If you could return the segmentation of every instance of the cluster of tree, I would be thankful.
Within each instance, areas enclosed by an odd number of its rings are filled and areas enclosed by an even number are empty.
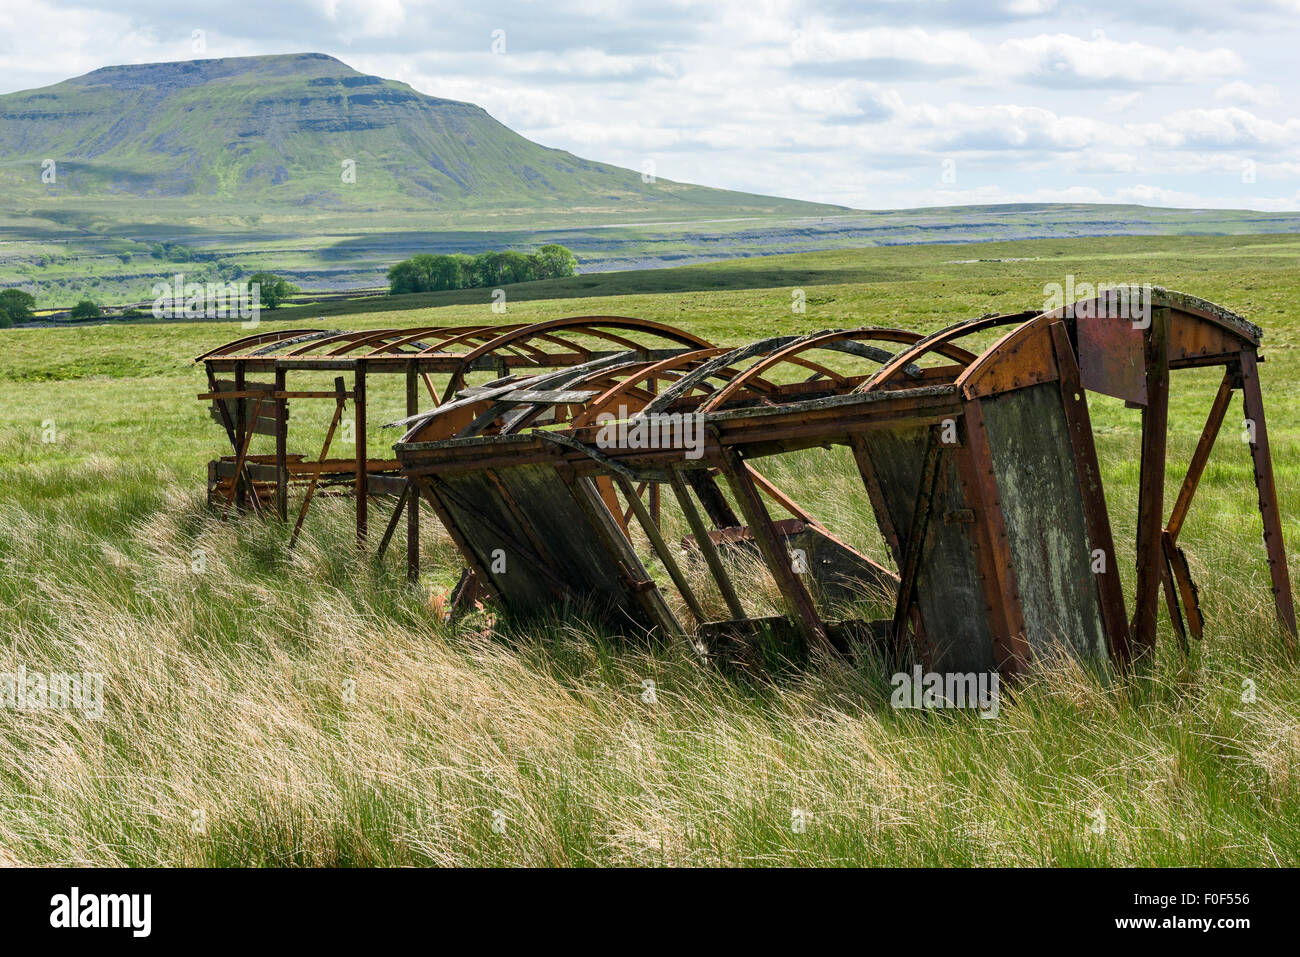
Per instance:
[[[35,299],[32,295],[19,289],[12,288],[0,291],[0,327],[8,327],[20,322],[28,321],[32,318]]]
[[[193,249],[178,243],[157,242],[151,245],[151,256],[155,259],[177,262],[190,262],[200,258]]]
[[[31,320],[36,301],[32,295],[20,289],[12,288],[0,291],[0,329]],[[301,292],[300,288],[277,275],[267,272],[257,272],[248,279],[249,284],[258,284],[260,288],[260,305],[266,308],[276,309],[292,295]],[[103,309],[91,299],[82,299],[70,309],[69,317],[74,320],[96,319],[104,316]],[[123,311],[122,318],[139,318],[148,314],[135,309]],[[236,267],[237,272],[243,271]]]
[[[252,275],[248,281],[250,285],[258,284],[260,288],[260,302],[262,306],[271,309],[276,309],[289,297],[293,294],[301,292],[300,288],[277,275],[267,272],[259,272]]]
[[[35,298],[30,294],[19,289],[11,288],[0,291],[0,327],[8,327],[18,323],[31,320],[34,314]],[[85,299],[78,302],[70,311],[70,318],[74,320],[100,318],[103,314],[101,309],[93,300]]]
[[[527,254],[514,251],[487,252],[472,256],[461,254],[442,255],[418,254],[391,267],[388,273],[391,294],[399,294],[482,287],[493,287],[515,283],[572,276],[576,273],[577,259],[569,249],[559,244],[546,244],[535,253]]]

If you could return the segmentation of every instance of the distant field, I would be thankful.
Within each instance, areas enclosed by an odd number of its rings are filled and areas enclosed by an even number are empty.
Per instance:
[[[529,250],[549,242],[559,242],[576,251],[582,273],[631,270],[827,250],[856,250],[867,247],[1099,236],[1281,234],[1300,235],[1300,214],[1065,204],[966,207],[793,216],[747,212],[660,216],[581,210],[525,214],[517,211],[418,212],[388,209],[344,214],[310,209],[263,209],[251,215],[246,207],[199,200],[121,198],[97,200],[66,197],[0,215],[0,287],[15,285],[35,294],[41,307],[68,307],[86,296],[104,305],[149,300],[152,284],[182,271],[193,282],[245,276],[264,270],[284,275],[305,289],[314,291],[383,286],[388,266],[417,252],[476,252],[508,248]],[[194,251],[194,260],[153,255],[157,242],[180,244]],[[1001,254],[974,251],[971,258]]]
[[[742,680],[702,669],[682,647],[638,647],[574,621],[486,634],[481,617],[444,628],[428,605],[456,577],[457,557],[442,530],[426,535],[422,588],[407,588],[399,547],[378,564],[354,556],[346,504],[323,502],[294,558],[285,557],[286,529],[249,520],[221,522],[203,506],[205,466],[222,437],[195,395],[205,387],[192,356],[243,334],[237,323],[213,320],[0,331],[0,670],[87,670],[105,674],[105,718],[0,709],[0,864],[442,864],[1293,865],[1300,863],[1300,668],[1283,654],[1272,612],[1248,456],[1238,440],[1240,405],[1234,405],[1182,536],[1201,590],[1208,638],[1184,665],[1163,619],[1159,660],[1146,678],[1117,684],[1082,672],[1047,675],[1004,703],[998,720],[892,711],[879,669],[828,666]],[[771,333],[880,324],[930,331],[965,317],[1041,306],[1048,282],[1153,282],[1221,303],[1264,327],[1264,396],[1293,574],[1300,574],[1300,236],[1089,238],[846,249],[507,286],[507,313],[492,314],[486,289],[264,312],[263,327],[353,328],[523,320],[587,314],[641,316],[736,344]],[[770,475],[855,545],[883,554],[862,490],[819,451],[773,464]],[[1132,568],[1138,415],[1102,398],[1091,404],[1121,564]],[[1190,457],[1218,378],[1191,371],[1174,375],[1169,460],[1174,480]],[[396,387],[377,390],[372,448],[396,439],[376,427],[401,409]],[[657,704],[640,699],[644,679],[656,681]],[[794,809],[807,813],[806,832],[791,829]],[[791,312],[794,290],[805,293],[806,313]]]

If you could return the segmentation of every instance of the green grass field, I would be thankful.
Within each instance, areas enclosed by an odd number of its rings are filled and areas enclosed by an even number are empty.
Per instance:
[[[203,865],[1003,865],[1294,865],[1300,862],[1300,671],[1275,628],[1249,462],[1235,402],[1182,535],[1206,612],[1207,638],[1182,662],[1166,621],[1151,671],[1123,681],[1074,670],[1047,673],[1003,701],[998,719],[890,709],[887,677],[876,664],[827,664],[742,676],[702,668],[687,648],[641,646],[567,619],[525,629],[474,617],[445,628],[429,607],[459,569],[450,540],[427,519],[422,587],[406,586],[400,546],[380,562],[359,558],[351,545],[350,501],[327,501],[309,517],[304,543],[288,558],[285,528],[251,519],[222,521],[204,505],[205,465],[223,438],[195,395],[206,387],[192,356],[243,333],[233,321],[0,330],[0,670],[102,672],[105,716],[0,709],[0,864]],[[1042,305],[1046,282],[1153,282],[1231,307],[1264,328],[1264,392],[1287,542],[1300,549],[1299,239],[1287,236],[1080,239],[861,249],[559,280],[508,288],[508,312],[492,314],[486,289],[280,311],[262,323],[334,328],[524,320],[586,314],[645,316],[737,344],[770,333],[873,324],[932,330],[963,318]],[[850,543],[883,555],[863,493],[835,452],[813,452],[763,468]],[[1091,403],[1121,563],[1132,569],[1139,417],[1099,398]],[[1172,380],[1169,497],[1200,433],[1217,376],[1187,371]],[[400,410],[400,384],[372,389],[375,427]],[[793,290],[805,291],[806,313],[791,312]],[[374,427],[372,449],[397,438]]]

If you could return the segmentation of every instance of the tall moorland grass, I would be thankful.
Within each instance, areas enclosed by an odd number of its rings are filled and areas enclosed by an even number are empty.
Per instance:
[[[215,428],[193,398],[202,383],[175,357],[214,332],[182,325],[111,329],[76,340],[51,330],[43,351],[31,332],[7,333],[0,358],[0,626],[0,670],[88,671],[105,676],[104,715],[0,709],[0,863],[129,865],[1088,864],[1294,865],[1300,858],[1300,673],[1273,620],[1248,464],[1230,419],[1182,536],[1201,590],[1209,630],[1184,661],[1163,620],[1158,655],[1148,670],[1127,679],[1060,665],[1004,696],[997,718],[891,709],[887,664],[871,658],[739,671],[702,664],[693,648],[598,632],[575,615],[527,625],[476,615],[444,626],[430,604],[456,577],[453,547],[433,521],[426,522],[424,581],[407,586],[398,547],[379,563],[355,555],[348,502],[322,500],[295,554],[285,552],[286,529],[251,519],[224,521],[202,503],[202,462],[216,446]],[[840,451],[816,451],[761,466],[855,546],[883,556],[862,492]],[[1288,541],[1297,544],[1297,381],[1285,323],[1274,321],[1265,386]],[[1100,399],[1092,405],[1121,564],[1133,566],[1136,417]],[[1226,255],[1174,284],[1251,312],[1270,311],[1297,275]],[[1192,377],[1174,397],[1169,495],[1194,444],[1214,382]],[[680,322],[676,296],[535,305],[537,315],[607,310]],[[716,293],[717,322],[748,329],[779,290]],[[825,287],[836,308],[915,294],[884,283]],[[756,611],[779,607],[770,584],[751,565],[745,598]],[[942,322],[979,292],[971,285],[935,294]],[[1108,275],[1144,268],[1138,258],[1105,265]],[[847,324],[835,314],[808,318],[810,327]],[[685,532],[669,511],[670,539]],[[47,419],[59,435],[41,441]]]

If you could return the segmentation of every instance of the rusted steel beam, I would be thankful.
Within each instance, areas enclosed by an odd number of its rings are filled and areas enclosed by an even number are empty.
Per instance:
[[[241,394],[240,398],[236,399],[235,426],[238,448],[244,450],[239,456],[240,464],[247,449],[247,438],[251,436],[251,431],[247,429],[249,424],[246,414],[246,398],[241,397],[245,390],[245,380],[246,374],[245,363],[239,361],[235,366],[235,391]],[[237,465],[233,486],[234,498],[241,510],[246,507],[247,487],[241,474],[241,467]]]
[[[420,568],[420,541],[419,496],[408,478],[408,483],[406,495],[408,503],[407,510],[407,581],[412,584],[418,581]],[[406,377],[406,415],[411,416],[419,413],[419,386],[421,375],[415,364],[411,363],[407,366]],[[432,386],[425,374],[423,380],[432,392]]]
[[[287,522],[288,499],[287,440],[287,400],[283,395],[286,383],[286,371],[278,368],[275,373],[276,435],[277,510],[280,521]]]
[[[432,402],[435,408],[439,405],[439,396],[430,376],[427,372],[421,371],[420,375]],[[408,414],[415,414],[409,412],[408,410]],[[414,367],[418,368],[418,365]]]
[[[218,402],[217,407],[220,414],[220,419],[226,431],[233,450],[237,453],[239,445],[229,408],[222,402]],[[214,371],[209,364],[206,369],[210,393],[214,397],[219,396],[220,392]],[[201,395],[200,400],[206,399]]]
[[[366,360],[358,360],[355,366],[354,379],[354,431],[356,466],[355,494],[356,498],[356,538],[359,547],[363,547],[368,534],[367,440],[366,429],[367,413],[366,388],[367,366]]]
[[[630,503],[628,509],[622,513],[622,519],[620,524],[626,529],[630,520],[633,515],[633,509]],[[639,497],[645,491],[649,484],[648,482],[642,482],[634,488],[634,494]],[[609,499],[602,490],[602,497],[606,499],[607,504],[610,504]],[[617,515],[617,501],[615,498],[615,504],[614,509]]]
[[[809,524],[819,528],[824,528],[823,524],[795,502],[778,487],[747,463],[743,464],[756,485],[771,498],[779,504],[791,515]]]
[[[1167,582],[1172,587],[1167,598],[1174,595],[1172,588],[1177,588],[1176,596],[1179,600],[1186,618],[1187,625],[1193,637],[1199,640],[1203,637],[1204,622],[1199,603],[1199,593],[1191,576],[1185,553],[1176,543],[1174,539],[1167,530],[1162,537],[1162,544],[1166,559],[1166,564],[1171,577]]]
[[[277,389],[272,396],[277,399],[337,399],[338,393],[334,391],[295,391]],[[287,373],[287,369],[276,369],[277,376]],[[353,398],[352,392],[344,392],[344,398]]]
[[[197,398],[202,401],[231,401],[239,399],[254,399],[260,396],[274,399],[280,397],[273,389],[247,388],[241,391],[218,391],[198,394]]]
[[[744,608],[726,571],[721,558],[695,505],[680,472],[673,470],[669,473],[669,482],[709,569],[722,595],[732,619],[743,619],[747,617]]]
[[[407,504],[409,496],[409,481],[408,486],[404,488],[399,497],[381,538],[376,554],[376,558],[382,558],[387,548]]]
[[[1166,532],[1173,541],[1177,539],[1229,406],[1239,371],[1231,368],[1226,371],[1212,404],[1206,423],[1191,460],[1166,527]]]
[[[1180,607],[1167,555],[1162,542],[1161,582],[1168,615],[1181,653],[1184,659],[1189,655],[1190,651],[1186,629]],[[1167,537],[1163,540],[1167,542]]]
[[[1092,549],[1102,551],[1104,571],[1094,572],[1110,656],[1121,666],[1127,666],[1131,657],[1129,626],[1104,490],[1086,396],[1081,381],[1081,373],[1063,321],[1058,320],[1050,325],[1060,378],[1059,383],[1067,430],[1072,447],[1089,543]]]
[[[228,513],[232,503],[240,493],[240,479],[245,473],[245,469],[248,452],[253,432],[249,430],[242,434],[242,443],[236,459],[231,492],[227,499],[223,512],[223,517]],[[246,487],[251,494],[254,501],[257,497],[257,492],[250,479]],[[260,411],[262,400],[260,394],[255,401],[254,416]]]
[[[1254,349],[1243,349],[1240,360],[1245,416],[1247,424],[1253,424],[1253,442],[1249,443],[1263,526],[1263,532],[1277,616],[1291,637],[1291,644],[1294,649],[1297,630],[1296,619],[1282,532],[1280,514],[1257,365],[1257,357]]]
[[[654,518],[641,499],[630,481],[618,475],[615,480],[651,544],[697,623],[702,624],[708,620],[705,613],[662,535]]]
[[[649,511],[650,519],[658,532],[661,520],[661,491],[659,483],[649,483]],[[658,377],[650,376],[646,381],[646,387],[650,394],[658,394]]]
[[[630,534],[629,524],[630,510],[626,512],[622,509],[612,483],[608,476],[598,475],[596,479],[596,487],[599,494],[609,509],[613,518],[620,528],[625,536]]]
[[[699,499],[715,528],[726,528],[742,524],[740,520],[719,488],[712,472],[708,470],[692,470],[683,470],[680,474]]]
[[[314,474],[347,475],[349,484],[355,485],[356,465],[354,457],[329,459],[320,461],[290,461],[288,467],[291,478],[295,476],[310,476]],[[382,477],[397,480],[396,476],[380,476],[375,473],[387,472],[400,468],[400,462],[396,460],[375,459],[367,461],[367,474],[373,486],[375,480]],[[256,460],[256,456],[250,456],[250,461]],[[373,487],[370,494],[375,494]]]
[[[1147,405],[1142,412],[1141,461],[1136,546],[1137,568],[1136,601],[1131,630],[1133,658],[1141,658],[1150,654],[1156,641],[1157,612],[1162,568],[1165,562],[1162,541],[1169,389],[1168,349],[1169,309],[1163,306],[1152,308],[1150,325],[1146,331],[1144,357],[1146,372]]]
[[[770,516],[742,458],[734,449],[724,448],[722,459],[722,471],[747,522],[762,555],[789,609],[792,618],[802,633],[810,649],[833,650],[825,625],[818,614],[810,594],[799,576],[794,572],[789,554],[773,526]]]
[[[1002,675],[1014,678],[1027,672],[1031,663],[1022,607],[1006,529],[1003,509],[983,415],[982,400],[975,398],[966,403],[963,419],[963,447],[957,450],[957,464],[965,501],[975,512],[975,557],[989,615],[996,666]]]

